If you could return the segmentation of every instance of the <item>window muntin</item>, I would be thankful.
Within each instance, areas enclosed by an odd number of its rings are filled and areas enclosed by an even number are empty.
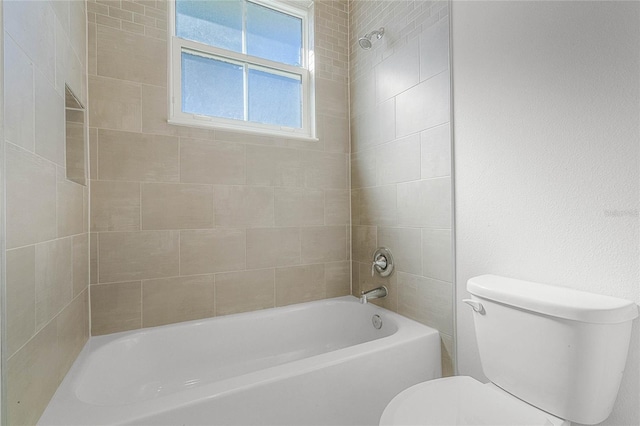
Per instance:
[[[308,27],[311,19],[307,11],[294,9],[274,1],[260,0],[212,0],[175,0],[174,35],[172,39],[171,115],[170,122],[178,124],[221,127],[232,130],[244,130],[280,134],[292,137],[314,138],[312,76],[309,64],[311,33]]]

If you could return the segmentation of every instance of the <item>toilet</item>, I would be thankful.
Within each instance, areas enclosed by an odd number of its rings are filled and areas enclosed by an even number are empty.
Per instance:
[[[456,376],[419,383],[401,392],[387,405],[380,419],[380,425],[549,426],[569,426],[572,422],[597,425],[611,414],[623,374],[631,335],[632,322],[638,315],[638,306],[631,301],[554,286],[491,275],[482,275],[469,280],[466,287],[472,299],[462,300],[472,308],[480,358],[483,370],[490,383],[484,384],[469,376]]]

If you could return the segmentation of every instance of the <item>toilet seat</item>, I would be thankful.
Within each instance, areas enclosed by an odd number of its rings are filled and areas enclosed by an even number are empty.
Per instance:
[[[424,382],[413,386],[400,393],[387,405],[380,419],[380,426],[402,425],[442,426],[446,425],[493,426],[568,426],[568,422],[536,408],[520,400],[492,384],[484,384],[468,376],[456,376]]]

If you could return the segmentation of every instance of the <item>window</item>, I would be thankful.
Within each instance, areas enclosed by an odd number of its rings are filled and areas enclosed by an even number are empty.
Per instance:
[[[315,129],[311,39],[312,17],[311,3],[299,1],[289,2],[269,0],[175,0],[172,4],[170,122],[175,124],[221,128],[281,135],[288,137],[315,138]]]

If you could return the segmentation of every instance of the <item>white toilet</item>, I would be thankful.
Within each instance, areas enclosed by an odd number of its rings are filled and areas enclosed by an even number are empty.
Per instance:
[[[571,422],[595,424],[603,421],[611,414],[625,367],[633,320],[638,316],[637,304],[626,300],[559,287],[490,275],[484,275],[468,280],[467,289],[473,298],[463,301],[472,306],[479,351],[484,373],[491,383],[484,384],[468,376],[449,377],[421,383],[404,390],[391,401],[382,414],[380,425],[415,425],[568,426]]]

